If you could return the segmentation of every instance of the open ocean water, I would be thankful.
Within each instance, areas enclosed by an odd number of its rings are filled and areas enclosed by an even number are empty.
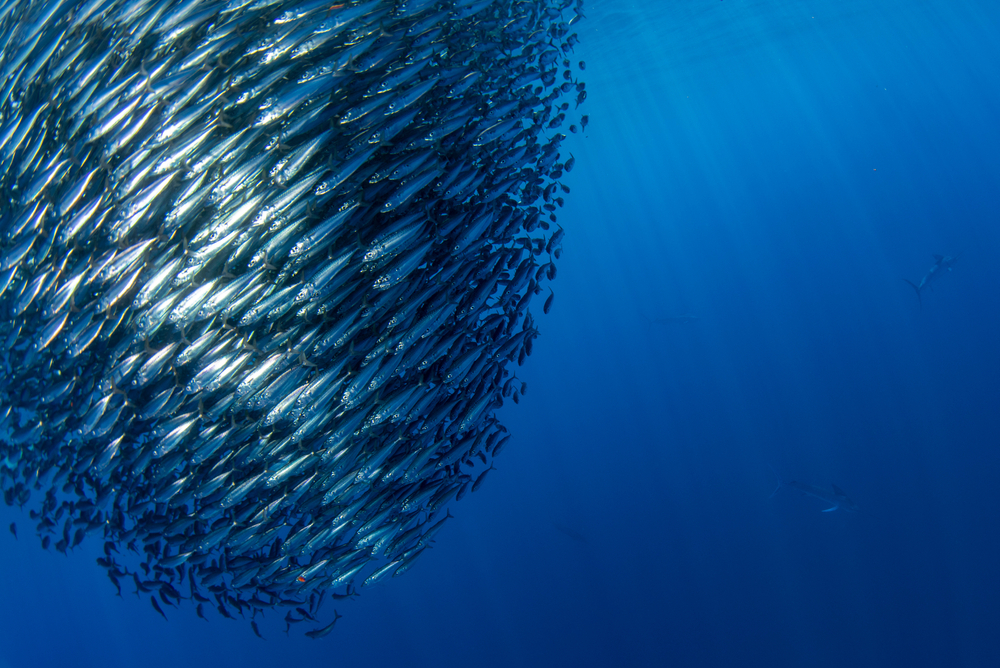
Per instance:
[[[1000,469],[1000,123],[1000,4],[984,0],[587,0],[573,59],[586,61],[588,127],[563,144],[576,159],[558,221],[567,231],[551,314],[538,318],[541,334],[526,365],[514,369],[530,388],[517,407],[508,402],[499,414],[514,436],[483,487],[452,507],[454,516],[410,573],[367,590],[354,601],[326,602],[344,616],[322,641],[284,633],[277,611],[259,619],[263,642],[244,620],[198,619],[191,605],[167,609],[168,623],[126,585],[120,599],[94,560],[102,554],[100,536],[89,537],[68,556],[41,549],[24,511],[0,506],[2,526],[16,520],[21,535],[0,538],[0,668],[40,667],[469,666],[985,667],[1000,666],[1000,538],[995,510]],[[859,512],[821,512],[831,504],[778,484],[773,468],[783,478],[845,492]],[[937,255],[958,259],[917,296],[904,279],[919,284]]]

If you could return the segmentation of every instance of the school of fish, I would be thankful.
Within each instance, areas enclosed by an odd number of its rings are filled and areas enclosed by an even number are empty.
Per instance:
[[[586,115],[569,124],[587,93],[572,57],[583,0],[0,0],[0,446],[0,484],[6,504],[26,508],[44,548],[67,553],[92,534],[105,542],[100,564],[117,590],[149,597],[157,613],[188,599],[198,611],[249,617],[258,636],[256,613],[284,607],[286,627],[308,621],[312,639],[329,634],[337,620],[317,622],[321,604],[410,569],[450,516],[448,504],[480,486],[510,437],[494,413],[507,397],[516,401],[526,388],[507,367],[523,363],[539,333],[529,306],[555,274],[564,231],[554,222],[574,159],[560,152],[565,134],[586,127]]]

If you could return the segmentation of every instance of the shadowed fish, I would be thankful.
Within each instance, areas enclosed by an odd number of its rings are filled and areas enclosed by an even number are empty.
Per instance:
[[[832,504],[830,508],[825,509],[820,512],[832,512],[840,508],[850,512],[858,512],[859,508],[846,494],[843,490],[833,483],[829,489],[793,480],[787,481],[783,480],[772,467],[778,480],[778,485],[770,496],[773,497],[784,487],[797,490],[803,494],[817,498],[827,503]]]
[[[292,624],[304,621],[304,618],[297,618],[293,616],[291,612],[287,612],[284,620],[286,623],[286,628],[285,633],[288,634]]]
[[[167,618],[164,612],[156,600],[155,596],[151,596],[150,599],[153,607],[166,621]]]
[[[309,631],[305,633],[306,636],[313,639],[319,639],[329,634],[333,629],[338,619],[342,617],[335,609],[335,617],[333,621],[326,626]]]
[[[915,290],[918,298],[918,302],[922,304],[921,294],[924,288],[928,287],[943,275],[945,270],[951,271],[954,264],[957,260],[960,255],[950,256],[934,255],[935,262],[923,277],[917,285],[907,279],[902,279]]]

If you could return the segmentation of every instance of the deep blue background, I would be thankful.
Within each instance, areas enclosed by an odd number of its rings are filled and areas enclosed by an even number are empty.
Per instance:
[[[91,538],[69,558],[41,551],[26,516],[2,506],[0,520],[20,522],[22,538],[0,537],[0,668],[49,665],[102,666],[400,665],[405,666],[1000,666],[1000,537],[996,515],[1000,469],[1000,165],[1000,4],[989,0],[691,0],[589,1],[576,57],[587,60],[589,129],[565,143],[578,159],[560,221],[568,230],[552,314],[543,318],[534,356],[516,372],[530,384],[524,401],[501,411],[514,436],[484,487],[455,507],[453,520],[413,571],[335,607],[345,616],[328,639],[286,638],[275,615],[260,625],[268,641],[254,638],[248,623],[197,619],[192,608],[170,610],[165,624],[144,599],[118,598],[94,561],[100,546]],[[863,512],[820,513],[822,502],[785,490],[769,499],[775,481],[769,463],[786,477],[845,488]],[[918,281],[939,253],[963,256],[920,305],[902,278]],[[687,325],[654,322],[683,313],[699,317]]]

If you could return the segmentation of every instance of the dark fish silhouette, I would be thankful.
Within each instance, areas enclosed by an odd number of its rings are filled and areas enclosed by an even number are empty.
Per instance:
[[[935,262],[928,271],[922,278],[918,285],[906,279],[902,279],[914,289],[918,297],[918,301],[922,306],[922,300],[921,293],[926,288],[930,288],[936,280],[943,276],[945,271],[951,271],[953,266],[961,254],[954,257],[950,256],[934,255]]]
[[[150,599],[153,607],[166,621],[167,617],[157,601],[155,596],[151,596]]]
[[[472,487],[471,491],[476,492],[481,486],[485,480],[487,475],[490,471],[495,469],[491,463],[491,467],[483,471],[476,479]]]
[[[841,508],[849,512],[858,512],[859,508],[838,486],[834,485],[829,490],[818,486],[793,480],[789,481],[783,480],[772,467],[778,480],[778,485],[772,493],[771,498],[775,495],[784,487],[796,490],[806,495],[814,497],[832,505],[820,512],[832,512]]]
[[[308,637],[315,639],[321,638],[331,633],[338,619],[342,617],[335,610],[334,613],[335,616],[333,621],[326,626],[308,631],[304,634]]]

